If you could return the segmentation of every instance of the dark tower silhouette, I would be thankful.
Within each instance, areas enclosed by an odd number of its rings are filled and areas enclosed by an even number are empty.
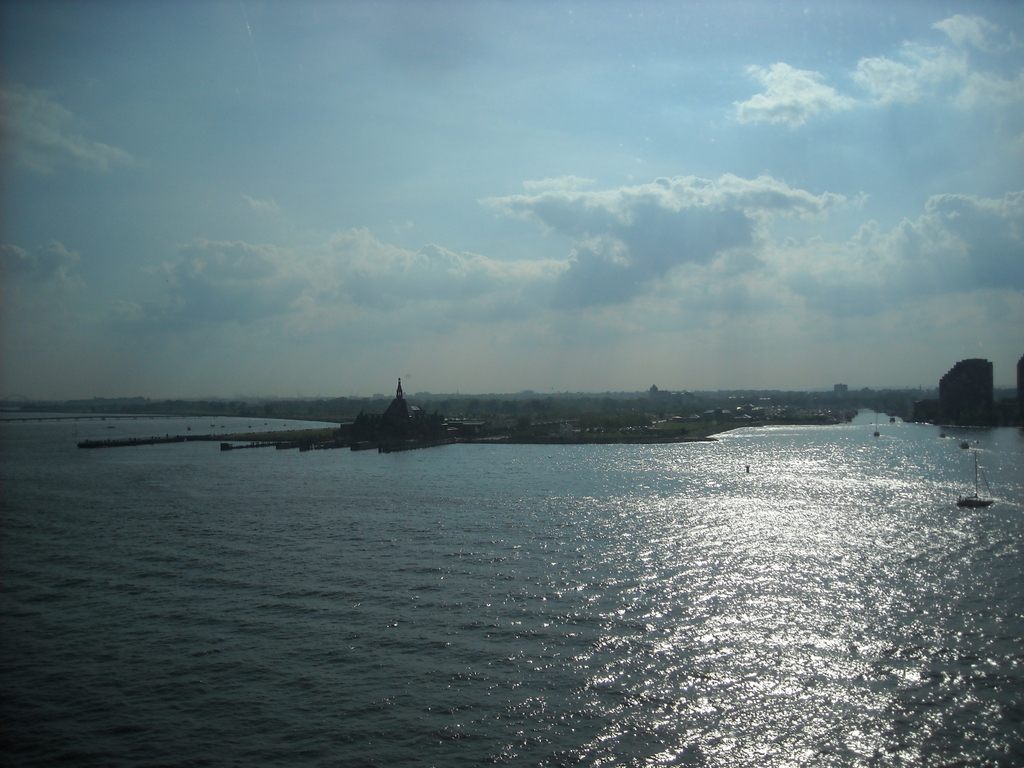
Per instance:
[[[439,413],[427,414],[419,407],[411,404],[404,397],[403,389],[399,378],[395,397],[381,415],[360,413],[353,423],[351,430],[353,440],[357,442],[370,442],[387,445],[393,448],[409,441],[432,442],[443,441],[447,436],[447,425],[445,419]]]
[[[1017,376],[1017,397],[1018,417],[1024,421],[1024,354],[1018,361],[1016,370]]]
[[[993,365],[990,361],[982,359],[967,359],[959,362],[939,380],[939,414],[942,421],[965,424],[987,424],[993,419],[994,399]]]

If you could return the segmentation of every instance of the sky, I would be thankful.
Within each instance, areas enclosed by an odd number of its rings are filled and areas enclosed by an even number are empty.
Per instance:
[[[0,4],[0,395],[33,398],[347,396],[391,391],[399,375],[407,392],[581,392],[673,390],[931,387],[959,359],[982,357],[994,362],[996,386],[1015,386],[1015,364],[1024,352],[1024,4],[1008,2],[298,2],[97,2]]]

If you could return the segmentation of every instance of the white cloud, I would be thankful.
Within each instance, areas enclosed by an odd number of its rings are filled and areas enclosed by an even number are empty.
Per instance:
[[[926,46],[906,41],[894,57],[883,56],[862,58],[852,74],[853,81],[870,94],[875,104],[913,103],[938,95],[948,95],[956,106],[966,109],[982,106],[1006,107],[1024,102],[1024,71],[1009,79],[991,71],[981,71],[972,66],[966,48],[970,46],[989,53],[1005,53],[1017,44],[1011,34],[1008,43],[996,42],[1000,29],[983,18],[958,15],[932,25],[947,34],[956,47]],[[821,73],[797,69],[780,61],[767,69],[755,66],[748,67],[748,73],[766,86],[766,91],[741,102],[734,102],[737,120],[742,123],[768,122],[785,124],[792,128],[800,127],[816,114],[851,109],[858,101],[824,84]]]
[[[255,199],[247,195],[242,195],[249,204],[252,209],[260,213],[276,213],[280,211],[278,204],[272,200],[267,200]]]
[[[715,181],[686,176],[608,190],[551,189],[532,195],[516,195],[483,201],[498,211],[530,220],[568,236],[574,245],[564,260],[502,261],[429,243],[416,252],[379,241],[365,229],[346,230],[317,245],[296,249],[236,242],[197,241],[179,249],[177,257],[158,271],[168,290],[161,302],[121,302],[110,314],[118,324],[163,333],[226,327],[286,328],[288,333],[356,331],[362,334],[453,334],[469,328],[503,327],[503,333],[558,333],[562,323],[584,323],[593,334],[610,333],[626,337],[655,328],[710,327],[742,317],[768,319],[799,311],[813,318],[869,318],[921,308],[939,296],[973,297],[982,292],[1024,297],[1024,190],[995,199],[942,194],[928,199],[922,215],[885,232],[869,221],[846,243],[829,242],[819,236],[774,242],[771,222],[782,216],[810,227],[831,211],[849,205],[843,196],[795,189],[772,177],[745,179],[728,174]],[[8,247],[3,259],[26,265],[27,253]],[[39,272],[57,274],[55,264],[74,263],[69,256],[45,262]]]
[[[552,191],[485,201],[495,208],[569,233],[575,246],[566,260],[502,261],[429,243],[415,252],[379,241],[365,229],[343,231],[318,245],[294,249],[240,242],[197,241],[181,247],[174,258],[153,273],[167,289],[159,302],[122,301],[110,310],[109,320],[130,337],[172,341],[170,348],[224,344],[287,344],[314,337],[359,338],[358,348],[377,341],[391,349],[441,348],[455,361],[464,340],[500,336],[505,349],[566,342],[631,346],[634,340],[657,334],[699,333],[709,343],[722,329],[743,332],[789,324],[794,332],[813,335],[819,326],[855,318],[858,323],[913,318],[922,324],[945,303],[972,307],[1004,297],[1008,307],[1024,302],[1024,190],[993,199],[944,194],[928,199],[922,215],[885,232],[871,221],[845,244],[821,239],[773,241],[771,227],[779,216],[810,226],[846,201],[842,196],[795,189],[776,179],[726,176],[714,181],[685,177],[610,190]],[[56,243],[35,257],[9,245],[0,254],[17,268],[55,276],[76,258]]]
[[[524,188],[529,192],[537,193],[541,192],[554,190],[573,191],[590,188],[596,184],[596,180],[571,175],[555,178],[549,178],[541,180],[527,181],[523,183]]]
[[[429,304],[443,312],[456,309],[472,317],[493,312],[508,313],[533,311],[543,299],[544,292],[559,272],[565,268],[564,263],[544,260],[499,261],[471,253],[456,253],[435,244],[427,244],[415,252],[382,243],[363,228],[336,235],[318,250],[317,284],[328,304],[341,298],[355,305],[378,309],[391,310],[415,304]]]
[[[812,237],[806,243],[779,248],[770,258],[776,268],[780,284],[800,297],[812,312],[832,317],[863,317],[877,314],[889,306],[893,298],[892,289],[900,279],[899,262],[887,238],[879,232],[877,224],[873,221],[862,226],[855,237],[845,244],[831,243],[819,237]]]
[[[864,225],[853,239],[842,245],[812,238],[804,244],[775,247],[765,257],[776,271],[782,284],[804,299],[808,307],[823,314],[840,317],[872,315],[931,297],[970,294],[980,291],[998,291],[1024,295],[1024,192],[1012,192],[997,200],[949,194],[934,196],[927,201],[924,215],[913,221],[908,219],[886,234],[873,222]]]
[[[1024,102],[1024,70],[1009,78],[994,71],[978,70],[970,61],[967,48],[972,48],[991,54],[1004,54],[1018,45],[1013,35],[1003,36],[1008,42],[1000,41],[1000,28],[980,16],[971,17],[956,15],[932,25],[947,35],[955,47],[927,46],[905,41],[894,57],[884,56],[862,58],[852,74],[853,81],[870,94],[872,103],[881,106],[899,103],[915,103],[927,98],[948,97],[955,106],[966,110],[982,107],[1016,107]],[[821,73],[797,69],[780,61],[767,69],[755,66],[748,67],[748,73],[767,87],[765,91],[741,102],[734,102],[738,123],[781,123],[795,129],[817,114],[851,109],[858,101],[824,84]]]
[[[9,139],[11,150],[18,161],[27,168],[40,173],[55,173],[59,168],[68,166],[89,171],[108,171],[111,166],[132,163],[132,156],[123,150],[85,138],[69,130],[74,118],[70,111],[49,99],[44,91],[17,87],[11,90],[0,91],[0,129]]]
[[[969,17],[959,14],[933,24],[933,28],[938,29],[946,33],[952,42],[960,47],[972,46],[980,50],[988,52],[1008,50],[1013,43],[1004,43],[993,41],[994,37],[999,34],[999,27],[982,17]]]
[[[432,313],[465,316],[467,323],[480,316],[525,315],[548,301],[543,292],[549,291],[556,275],[566,267],[563,262],[541,261],[504,262],[469,253],[458,254],[431,243],[414,252],[378,241],[364,228],[337,234],[324,244],[297,250],[238,242],[197,241],[179,249],[178,257],[158,270],[169,285],[165,299],[139,307],[122,302],[116,314],[122,321],[144,322],[153,327],[174,328],[207,324],[245,324],[273,317],[291,317],[301,323],[316,318],[329,325],[333,313],[406,313],[413,307],[429,307]]]
[[[482,203],[510,215],[533,219],[571,236],[600,234],[616,227],[633,228],[649,208],[678,213],[691,208],[714,210],[735,209],[752,218],[781,215],[816,218],[847,204],[844,196],[827,192],[817,196],[804,190],[791,188],[784,182],[768,176],[746,179],[727,173],[715,181],[689,176],[657,179],[650,183],[602,191],[552,190],[533,195],[516,195],[484,199]]]
[[[949,194],[932,196],[927,202],[924,215],[915,222],[904,221],[893,236],[895,246],[908,267],[908,272],[927,279],[937,292],[965,292],[985,288],[1024,291],[1024,191],[1007,193],[1001,200]]]
[[[759,227],[773,215],[814,219],[846,204],[845,196],[828,193],[816,196],[804,190],[790,188],[784,182],[765,176],[750,181],[727,173],[716,182],[695,177],[659,178],[654,183],[603,191],[550,190],[536,195],[515,195],[481,201],[509,215],[528,218],[570,237],[576,243],[566,271],[559,277],[558,298],[562,306],[574,307],[622,302],[644,292],[673,269],[687,263],[706,264],[730,252],[750,252],[759,241]]]
[[[854,106],[855,100],[840,94],[833,88],[822,83],[823,76],[817,72],[796,69],[780,61],[767,69],[755,66],[748,67],[747,73],[766,86],[766,91],[742,102],[735,103],[738,121],[742,123],[768,122],[785,124],[792,128],[799,127],[817,113],[847,110]]]
[[[910,103],[947,91],[957,107],[964,109],[993,106],[1002,107],[1014,106],[1024,102],[1024,71],[1009,79],[991,71],[981,71],[972,66],[965,48],[970,46],[989,53],[1006,53],[1014,44],[995,43],[992,39],[1000,29],[981,17],[967,17],[958,15],[932,25],[947,34],[959,50],[942,47],[926,47],[907,42],[903,44],[897,60],[886,57],[861,58],[853,77],[856,82],[871,93],[877,104]]]
[[[963,109],[972,109],[976,107],[990,105],[1000,107],[1008,107],[1024,104],[1024,70],[1012,79],[1005,79],[991,73],[974,72],[969,75],[955,102],[957,106]]]
[[[901,62],[885,57],[864,58],[859,61],[854,76],[855,82],[870,91],[876,103],[882,104],[915,102],[944,82],[961,79],[967,76],[969,69],[966,53],[951,51],[943,47],[925,47],[905,42],[900,54]]]
[[[0,274],[10,278],[19,277],[41,282],[50,281],[65,283],[70,279],[70,271],[80,259],[80,252],[68,250],[62,243],[52,239],[47,245],[39,247],[30,253],[19,247],[12,245],[0,245]]]

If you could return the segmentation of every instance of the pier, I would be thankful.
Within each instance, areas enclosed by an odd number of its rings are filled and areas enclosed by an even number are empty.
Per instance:
[[[220,442],[220,451],[226,451],[247,449],[269,447],[281,448],[281,441],[253,441],[244,445],[237,445],[231,442]]]
[[[76,421],[139,420],[171,419],[185,419],[190,417],[179,415],[149,414],[145,415],[133,414],[106,415],[94,414],[67,414],[69,415],[45,416],[30,416],[2,417],[0,421],[11,422]]]
[[[119,438],[99,440],[84,440],[77,443],[78,448],[102,448],[123,447],[195,441],[208,441],[216,438],[212,436],[197,435],[191,436],[176,435],[174,436],[166,435],[162,437],[136,438]]]

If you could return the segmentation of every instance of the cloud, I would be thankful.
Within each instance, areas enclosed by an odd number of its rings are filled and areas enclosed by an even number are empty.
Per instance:
[[[247,195],[242,195],[249,204],[252,209],[260,213],[277,213],[280,209],[276,202],[272,200],[265,200],[255,199]]]
[[[299,322],[331,323],[331,316],[363,312],[383,316],[393,313],[402,314],[416,307],[429,307],[432,314],[466,319],[529,314],[548,300],[544,297],[564,263],[548,261],[503,262],[468,253],[459,254],[430,243],[416,252],[380,242],[364,228],[336,234],[325,243],[297,250],[238,242],[198,241],[180,248],[176,258],[156,271],[167,283],[167,295],[160,301],[142,305],[122,301],[113,314],[123,322],[143,322],[154,328],[176,328],[225,323],[246,324],[269,318],[290,317]]]
[[[982,51],[989,52],[1006,51],[1013,46],[1013,38],[1007,43],[997,42],[992,39],[999,34],[999,27],[982,17],[969,17],[959,14],[934,24],[933,28],[938,29],[946,33],[952,42],[959,47],[972,46]]]
[[[596,180],[570,175],[556,178],[550,178],[534,181],[527,181],[523,183],[524,188],[529,192],[535,193],[553,190],[573,191],[590,188],[596,184]]]
[[[50,282],[67,283],[70,278],[70,271],[80,259],[80,252],[68,250],[63,244],[52,239],[47,245],[36,248],[34,252],[30,253],[14,245],[0,245],[0,273],[7,277],[18,277],[39,282]]]
[[[980,71],[972,67],[965,49],[970,46],[989,53],[1003,53],[1014,47],[1015,43],[997,43],[992,39],[999,31],[998,27],[981,17],[967,17],[958,15],[932,25],[947,34],[959,50],[952,50],[943,46],[927,47],[907,42],[903,44],[898,60],[882,57],[860,59],[853,76],[856,83],[870,92],[877,104],[913,103],[949,88],[955,106],[965,109],[987,106],[1006,107],[1024,103],[1024,71],[1009,79],[989,71]]]
[[[862,226],[855,237],[845,244],[830,243],[819,237],[813,237],[801,245],[792,245],[778,249],[770,260],[776,266],[779,283],[801,298],[809,309],[827,316],[845,318],[871,316],[883,311],[894,298],[892,288],[899,282],[899,264],[886,238],[880,234],[878,225],[873,221]]]
[[[1024,291],[1024,191],[1007,193],[1001,200],[950,194],[932,196],[926,203],[925,214],[915,222],[904,221],[894,235],[895,244],[911,275],[917,272],[939,291],[960,293],[978,289],[1000,289]]]
[[[736,102],[737,120],[742,123],[754,123],[759,122],[782,123],[796,129],[817,113],[840,111],[852,108],[856,102],[851,98],[840,94],[833,88],[822,83],[822,75],[816,72],[796,69],[780,61],[767,69],[755,66],[747,67],[748,74],[766,86],[766,91],[742,102]]]
[[[881,106],[898,103],[913,103],[938,94],[947,94],[956,106],[965,109],[988,105],[1003,107],[1021,104],[1024,100],[1024,71],[1008,79],[993,72],[976,70],[970,63],[967,48],[972,47],[987,53],[1005,53],[1017,45],[1011,34],[1008,42],[998,42],[999,28],[982,17],[956,15],[932,25],[948,35],[955,47],[927,46],[905,41],[895,57],[882,56],[862,58],[852,74],[854,82],[869,93],[874,104]],[[747,73],[767,87],[765,91],[741,102],[734,102],[736,120],[741,123],[783,123],[794,129],[803,125],[815,114],[848,110],[857,104],[857,100],[824,84],[821,73],[797,69],[780,61],[767,69],[756,66],[748,67]]]
[[[776,271],[782,284],[804,299],[810,309],[835,317],[867,316],[877,314],[923,298],[997,291],[1024,294],[1024,191],[1008,193],[1001,200],[949,194],[933,196],[926,202],[925,213],[914,221],[907,219],[886,234],[872,221],[862,226],[855,237],[845,244],[828,243],[820,238],[811,238],[806,244],[777,247],[765,257]]]
[[[692,177],[661,178],[647,184],[609,189],[578,189],[576,184],[545,185],[547,191],[489,199],[482,203],[504,214],[521,217],[568,237],[573,245],[565,259],[504,261],[428,243],[415,251],[382,242],[364,228],[340,232],[320,244],[291,249],[240,242],[197,241],[179,248],[174,258],[153,273],[166,281],[163,300],[148,303],[122,302],[110,312],[118,324],[167,333],[228,326],[369,334],[382,337],[403,330],[416,336],[490,327],[545,329],[555,333],[560,323],[588,322],[596,329],[612,317],[633,318],[617,332],[627,335],[682,322],[709,328],[716,317],[773,317],[804,308],[816,317],[871,318],[941,296],[964,296],[986,291],[1024,297],[1024,190],[997,199],[948,194],[929,198],[921,215],[886,231],[869,221],[845,244],[816,236],[775,242],[771,224],[781,217],[811,227],[834,210],[850,206],[845,197],[831,193],[813,194],[770,177],[745,179],[729,174],[714,181]],[[2,251],[5,267],[56,275],[76,258],[56,244],[32,256],[10,246]]]
[[[967,56],[962,52],[951,51],[943,47],[927,47],[905,42],[900,54],[902,62],[884,57],[861,58],[853,76],[855,81],[870,92],[877,104],[906,103],[915,102],[944,82],[965,78],[969,70]]]
[[[365,229],[354,229],[334,236],[319,249],[316,261],[318,304],[325,307],[343,303],[366,309],[389,312],[428,306],[441,315],[471,322],[475,319],[529,315],[543,305],[557,274],[565,269],[564,262],[545,260],[501,261],[470,253],[456,253],[435,244],[427,244],[415,252],[379,242]]]
[[[846,204],[845,196],[828,193],[817,196],[766,176],[749,180],[726,174],[716,182],[694,177],[659,178],[653,183],[604,191],[554,189],[534,195],[517,195],[488,199],[481,202],[508,215],[526,218],[570,237],[575,243],[566,271],[558,277],[557,296],[562,306],[573,307],[618,303],[649,290],[653,283],[684,264],[707,264],[732,252],[752,252],[759,239],[759,227],[774,216],[816,219]]]
[[[143,305],[141,312],[121,313],[121,317],[133,317],[154,325],[177,327],[208,323],[233,322],[245,324],[262,318],[284,314],[303,292],[306,282],[293,268],[294,253],[269,245],[254,245],[242,242],[218,242],[201,240],[180,248],[178,260],[163,265],[159,272],[168,284],[168,294],[163,301]]]
[[[63,167],[72,167],[87,171],[107,171],[114,165],[130,164],[134,160],[129,153],[103,143],[90,140],[72,132],[73,115],[65,108],[49,99],[44,91],[17,87],[10,90],[0,91],[0,130],[8,139],[13,155],[23,166],[40,173],[51,174]]]
[[[1006,79],[990,73],[973,72],[968,77],[963,87],[955,100],[955,104],[962,109],[972,109],[976,107],[988,105],[1000,107],[1008,107],[1024,104],[1024,70],[1012,79]]]

